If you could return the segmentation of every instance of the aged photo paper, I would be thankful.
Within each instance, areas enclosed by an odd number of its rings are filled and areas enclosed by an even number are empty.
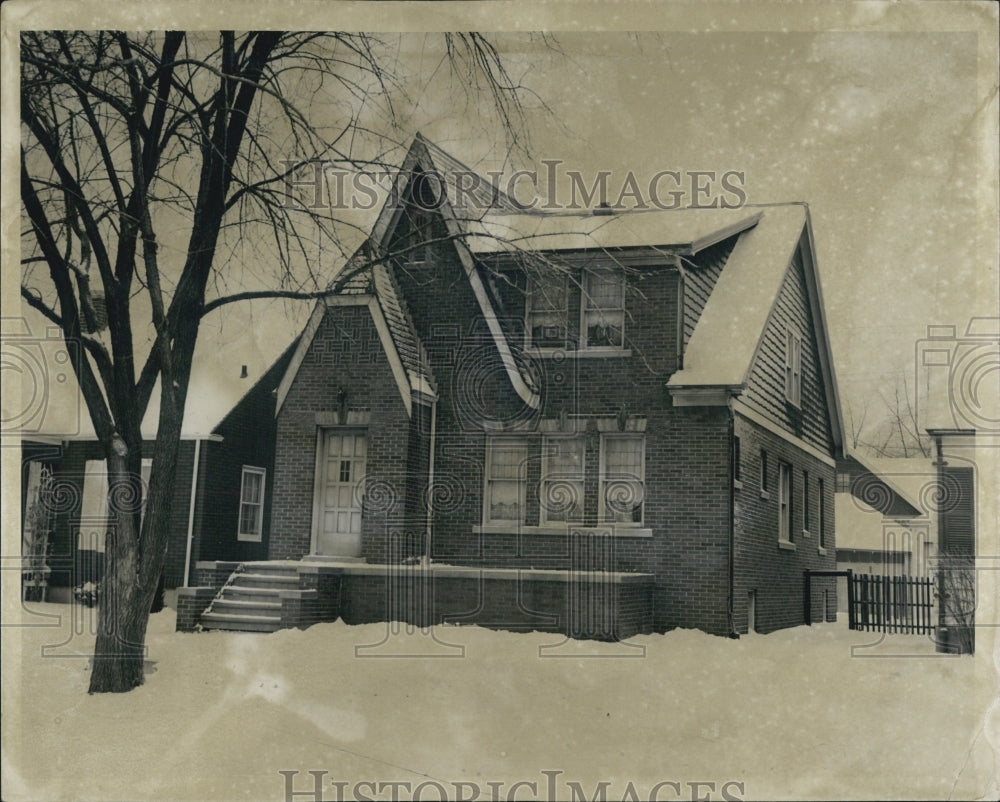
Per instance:
[[[1000,795],[1000,250],[997,5],[987,2],[633,2],[77,2],[13,1],[2,6],[2,743],[3,800],[510,800],[997,799]]]

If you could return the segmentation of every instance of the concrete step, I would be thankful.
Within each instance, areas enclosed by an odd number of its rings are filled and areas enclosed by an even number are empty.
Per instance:
[[[285,589],[298,587],[298,574],[264,574],[256,572],[244,572],[236,575],[230,587],[253,588],[280,588]]]
[[[281,628],[280,616],[262,615],[254,615],[227,613],[212,612],[201,615],[201,625],[203,629],[212,630],[226,630],[252,632],[274,632]]]
[[[299,562],[289,562],[276,561],[272,562],[257,562],[244,564],[244,573],[262,574],[280,576],[296,576],[298,571]]]
[[[212,612],[221,613],[260,615],[276,615],[280,617],[281,605],[280,601],[258,601],[239,599],[231,599],[225,596],[214,601],[212,607]]]
[[[279,594],[289,588],[249,587],[241,587],[234,585],[230,585],[225,590],[222,598],[248,602],[280,603]]]

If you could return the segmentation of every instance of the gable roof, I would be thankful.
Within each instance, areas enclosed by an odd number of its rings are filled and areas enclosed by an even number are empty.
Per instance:
[[[472,170],[431,143],[418,133],[395,179],[393,191],[375,223],[369,242],[375,253],[387,253],[392,234],[403,212],[407,191],[414,176],[421,172],[432,173],[443,178],[444,193],[437,208],[453,242],[481,312],[496,346],[502,363],[514,389],[523,402],[534,409],[541,403],[539,391],[525,363],[517,358],[506,337],[495,309],[484,286],[472,254],[462,239],[468,232],[468,223],[493,211],[509,212],[518,208],[507,195],[483,179],[475,184],[478,194],[468,195],[458,189],[458,175],[476,175]],[[455,213],[456,204],[461,206],[461,215]],[[466,205],[465,198],[474,201]]]
[[[843,427],[816,264],[808,207],[804,204],[746,205],[736,209],[637,210],[607,214],[524,211],[507,195],[418,133],[394,180],[394,190],[380,212],[363,251],[369,258],[388,253],[390,241],[403,212],[411,180],[421,172],[435,174],[443,191],[436,205],[510,380],[520,399],[536,409],[541,396],[527,366],[508,340],[478,267],[476,257],[524,250],[549,252],[630,248],[663,248],[677,256],[691,255],[738,234],[737,241],[693,331],[685,351],[684,366],[670,377],[667,386],[673,396],[710,389],[732,390],[745,386],[774,304],[797,249],[802,252],[806,284],[835,446],[843,452]],[[340,303],[350,298],[375,298],[387,331],[388,349],[394,353],[406,378],[400,384],[409,405],[409,391],[434,392],[434,381],[421,344],[398,291],[390,263],[380,264],[356,275],[339,293]],[[303,357],[329,301],[319,302],[299,344]],[[279,409],[302,358],[295,356],[279,390]]]
[[[427,357],[389,268],[381,263],[366,265],[371,252],[366,243],[342,267],[338,274],[359,270],[346,281],[335,296],[318,300],[311,316],[299,338],[277,390],[275,415],[280,411],[301,365],[312,343],[329,306],[357,305],[369,308],[398,385],[403,402],[409,415],[413,396],[428,399],[436,399],[436,383]],[[334,286],[335,277],[328,286]]]
[[[673,394],[694,388],[738,388],[746,385],[769,318],[797,248],[802,253],[807,296],[810,307],[834,444],[842,454],[844,449],[843,426],[824,307],[817,269],[808,206],[796,203],[762,207],[758,223],[739,237],[696,325],[685,351],[683,368],[672,375],[666,384]]]
[[[850,454],[837,461],[837,472],[846,473],[850,478],[849,493],[862,502],[888,517],[900,519],[920,517],[926,514],[917,498],[926,489],[928,478],[934,475],[934,469],[929,459],[892,459],[876,461],[856,454]],[[915,485],[913,489],[903,485]]]

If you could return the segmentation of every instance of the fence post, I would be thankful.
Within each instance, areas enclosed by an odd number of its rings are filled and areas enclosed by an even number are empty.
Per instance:
[[[854,578],[852,569],[847,569],[847,575],[848,621],[850,630],[856,630],[855,596]]]

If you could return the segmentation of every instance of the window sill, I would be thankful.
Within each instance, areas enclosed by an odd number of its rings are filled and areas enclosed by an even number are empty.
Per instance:
[[[743,488],[743,484],[741,480],[737,479],[733,481],[733,488],[736,490],[740,490]]]
[[[566,358],[570,359],[583,358],[629,357],[633,354],[630,349],[602,348],[586,349],[534,348],[529,346],[524,350],[527,355],[537,358]]]
[[[796,544],[790,541],[778,540],[778,548],[782,550],[794,551],[798,550]]]
[[[828,553],[826,548],[821,547],[817,547],[817,551],[820,556],[827,556]]]
[[[477,534],[500,534],[538,536],[565,536],[569,534],[570,528],[582,534],[592,536],[598,536],[605,532],[610,532],[615,537],[640,537],[647,538],[652,537],[652,529],[636,526],[601,524],[594,526],[573,526],[544,524],[536,526],[531,526],[515,524],[498,524],[492,523],[472,526],[472,533]]]
[[[801,532],[802,536],[806,538],[810,538],[811,536],[809,530],[805,529],[804,528]]]
[[[261,543],[263,538],[259,535],[255,536],[249,535],[238,534],[237,538],[238,542]]]
[[[764,500],[769,500],[770,496],[769,491],[765,490],[761,490],[760,493],[760,498]]]

